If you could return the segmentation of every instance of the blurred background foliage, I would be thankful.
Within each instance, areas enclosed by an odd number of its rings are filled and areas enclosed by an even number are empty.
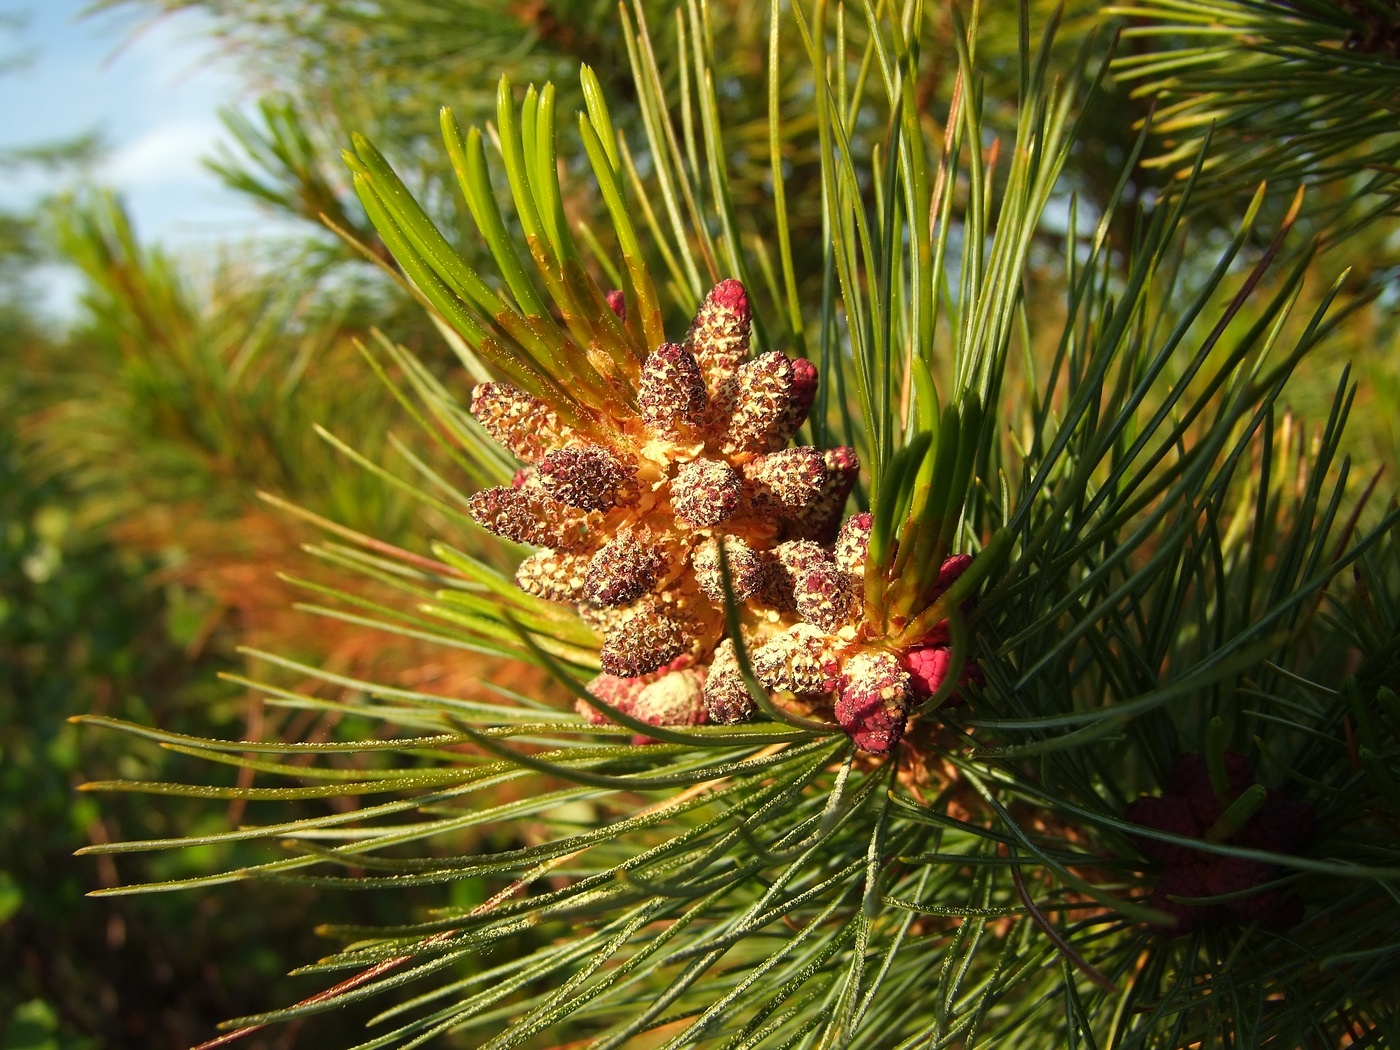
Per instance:
[[[304,227],[302,240],[220,260],[174,258],[137,237],[119,201],[95,187],[31,213],[0,216],[0,831],[0,1048],[185,1046],[209,1035],[211,1022],[315,989],[281,976],[287,960],[317,956],[303,921],[309,892],[273,883],[89,903],[81,894],[99,884],[194,875],[238,860],[180,853],[188,872],[74,862],[72,849],[94,841],[163,837],[210,819],[199,800],[105,800],[101,810],[72,789],[82,779],[180,780],[183,756],[112,734],[79,733],[66,717],[91,711],[189,733],[333,740],[349,730],[315,710],[273,712],[220,673],[251,670],[238,645],[264,646],[342,673],[469,695],[486,668],[469,652],[454,659],[362,628],[301,615],[279,569],[323,579],[337,571],[298,552],[310,530],[257,494],[264,491],[353,530],[415,550],[455,529],[350,461],[315,433],[319,425],[373,458],[432,457],[356,349],[377,328],[413,351],[461,396],[469,388],[447,344],[393,278],[392,264],[355,198],[339,155],[355,131],[371,136],[448,233],[468,229],[438,138],[437,108],[450,104],[465,125],[491,118],[497,77],[560,85],[559,113],[573,113],[579,62],[593,66],[641,172],[647,172],[647,114],[637,100],[616,7],[602,0],[104,0],[94,5],[165,14],[200,8],[244,68],[257,103],[228,111],[229,147],[209,164],[227,184]],[[1167,0],[1122,6],[1115,22],[1099,3],[1070,0],[1057,48],[1104,53],[1119,29],[1118,61],[1091,113],[1051,220],[1107,201],[1150,113],[1157,130],[1124,195],[1127,202],[1160,196],[1213,121],[1223,174],[1192,220],[1202,243],[1229,241],[1239,200],[1264,176],[1278,181],[1265,206],[1281,216],[1297,183],[1311,186],[1304,219],[1340,229],[1317,273],[1351,266],[1342,299],[1360,302],[1290,390],[1300,419],[1323,421],[1341,361],[1352,362],[1359,385],[1349,445],[1363,475],[1400,461],[1400,326],[1397,322],[1396,134],[1371,116],[1376,107],[1395,117],[1397,81],[1363,101],[1347,95],[1347,70],[1316,68],[1341,53],[1367,68],[1395,51],[1395,25],[1328,10],[1300,27],[1298,5],[1216,4],[1218,16],[1254,16],[1239,39],[1214,37],[1207,58]],[[706,9],[725,50],[717,58],[735,207],[750,234],[771,235],[766,6],[717,0]],[[1014,128],[1017,42],[1014,4],[988,4],[983,14],[989,128]],[[793,243],[824,237],[817,160],[796,141],[781,144]],[[65,331],[34,315],[31,270],[56,258],[83,275],[81,309]],[[666,85],[691,85],[692,64],[666,44],[678,20],[702,17],[697,6],[644,0]],[[785,129],[811,144],[811,91],[795,38],[782,42],[795,53],[780,94]],[[344,1044],[360,1018],[350,1011],[248,1041],[249,1047]],[[1027,291],[1028,316],[1054,317],[1064,262],[1048,236]],[[955,69],[932,59],[917,89],[921,120],[936,135],[946,119]],[[321,900],[318,914],[333,921],[390,923],[370,893]],[[0,161],[81,167],[96,145],[87,140]],[[1319,167],[1325,147],[1361,154],[1372,175],[1363,187]],[[819,255],[797,253],[795,278],[807,301],[820,300]],[[585,193],[567,200],[571,219],[597,229],[598,200]],[[769,287],[756,290],[760,315],[777,303],[777,260],[762,259]],[[418,903],[472,905],[468,879]],[[924,4],[931,34],[952,32],[947,3]],[[1127,207],[1110,243],[1126,252],[1134,236]],[[1309,280],[1299,319],[1329,282]],[[879,135],[886,115],[873,112],[859,125]],[[461,235],[457,246],[469,259],[484,250]],[[1241,276],[1265,246],[1241,254]]]

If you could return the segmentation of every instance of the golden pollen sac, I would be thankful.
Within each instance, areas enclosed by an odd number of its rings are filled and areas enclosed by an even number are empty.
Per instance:
[[[655,726],[680,726],[702,724],[706,719],[706,709],[703,698],[703,689],[706,677],[703,668],[685,667],[667,673],[642,688],[633,701],[633,716]]]
[[[843,510],[859,474],[859,462],[854,450],[844,446],[827,449],[823,454],[824,474],[819,493],[815,499],[792,515],[788,527],[788,535],[813,540],[822,544],[830,544],[835,540],[840,527]]]
[[[833,549],[834,561],[837,567],[850,574],[861,575],[864,571],[872,525],[872,516],[868,511],[850,516],[841,526]]]
[[[742,602],[760,593],[766,580],[767,571],[764,559],[740,537],[727,535],[722,540],[735,599]],[[723,579],[720,560],[720,540],[711,537],[698,546],[692,558],[692,566],[699,589],[716,604],[722,604],[724,600]]]
[[[518,586],[526,592],[549,601],[560,602],[575,602],[583,600],[585,592],[585,575],[591,559],[587,556],[549,549],[544,549],[524,559],[517,568],[515,578]]]
[[[795,609],[795,593],[798,577],[807,571],[827,563],[830,556],[822,546],[810,540],[790,540],[779,544],[772,549],[767,560],[762,601],[775,608],[789,610]]]
[[[505,383],[491,382],[478,385],[473,389],[470,412],[495,441],[524,462],[536,462],[552,449],[562,447],[568,436],[568,429],[560,424],[554,411],[543,402]]]
[[[792,626],[754,651],[752,661],[755,674],[770,689],[790,691],[795,694],[818,694],[828,692],[835,686],[839,672],[835,656],[828,647],[825,632],[809,624],[801,623]]]

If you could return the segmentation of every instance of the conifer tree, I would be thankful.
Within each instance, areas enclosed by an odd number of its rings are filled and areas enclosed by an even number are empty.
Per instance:
[[[261,652],[268,703],[339,715],[334,742],[210,740],[108,719],[88,720],[210,760],[208,783],[98,782],[90,788],[247,800],[246,826],[89,848],[107,855],[262,842],[265,860],[192,878],[132,883],[129,894],[263,877],[348,892],[443,886],[443,907],[389,925],[329,927],[338,950],[302,968],[322,989],[297,1004],[229,1021],[220,1047],[276,1023],[373,1002],[363,1047],[1385,1046],[1400,1041],[1395,881],[1400,878],[1400,512],[1374,462],[1353,466],[1345,426],[1378,393],[1320,367],[1330,346],[1384,330],[1386,239],[1394,234],[1394,5],[1234,0],[1152,0],[1119,10],[1132,49],[1114,50],[1111,14],[1035,6],[773,4],[763,13],[696,0],[673,14],[640,2],[566,19],[567,5],[530,9],[554,79],[503,79],[438,113],[439,147],[395,124],[414,57],[495,5],[369,4],[257,4],[256,30],[296,44],[333,40],[359,17],[402,31],[358,40],[374,118],[347,140],[342,184],[317,137],[299,130],[305,100],[263,109],[267,129],[242,136],[276,184],[225,171],[272,202],[326,214],[349,244],[420,305],[452,357],[420,355],[383,330],[364,337],[365,381],[384,380],[433,451],[383,459],[359,447],[353,421],[326,440],[420,511],[394,544],[290,503],[285,511],[327,531],[321,554],[362,580],[310,585],[311,613],[531,669],[523,689],[486,674],[470,693],[408,688]],[[1089,140],[1123,147],[1111,185],[1077,165]],[[1143,121],[1103,102],[1145,83]],[[582,23],[606,54],[570,54]],[[344,800],[312,816],[278,806]]]

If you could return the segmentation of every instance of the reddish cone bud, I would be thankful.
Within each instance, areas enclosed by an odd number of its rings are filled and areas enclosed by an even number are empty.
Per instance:
[[[1275,791],[1271,791],[1263,806],[1231,839],[1236,845],[1282,853],[1292,853],[1302,848],[1312,836],[1315,823],[1314,809],[1304,802],[1294,800]]]
[[[660,608],[659,603],[645,602],[621,615],[607,634],[599,659],[605,672],[620,677],[638,677],[659,670],[686,650],[692,640],[685,626]]]
[[[626,300],[624,292],[620,290],[612,290],[607,292],[605,298],[608,306],[624,324],[626,320]]]
[[[704,379],[699,364],[689,350],[677,344],[665,343],[649,355],[642,367],[638,390],[638,403],[642,416],[648,427],[663,434],[674,434],[677,424],[697,424],[702,421],[708,401]]]
[[[911,698],[909,676],[892,654],[861,652],[846,661],[835,709],[836,719],[859,749],[876,754],[887,754],[897,746],[905,729]]]
[[[1187,801],[1172,796],[1141,796],[1127,806],[1124,812],[1124,819],[1139,826],[1152,828],[1189,838],[1199,838],[1202,830]],[[1199,852],[1191,847],[1166,842],[1142,836],[1133,836],[1133,840],[1148,859],[1163,865],[1178,865],[1196,863],[1202,858]]]
[[[810,539],[822,544],[830,544],[836,537],[846,503],[859,475],[859,461],[853,449],[841,446],[824,451],[824,475],[818,495],[810,504],[792,517],[787,530],[789,536]]]
[[[709,721],[719,724],[735,724],[747,721],[753,716],[755,705],[740,670],[732,641],[727,638],[722,640],[717,648],[704,684],[704,701]]]
[[[475,521],[490,532],[519,543],[530,545],[570,548],[576,545],[580,534],[580,521],[576,514],[530,485],[519,487],[498,487],[479,491],[469,498],[469,512]]]
[[[560,502],[587,511],[606,511],[617,505],[627,505],[637,500],[639,491],[635,481],[636,465],[622,462],[612,451],[597,445],[583,445],[549,452],[538,465],[540,484],[549,495]]]
[[[710,290],[696,314],[683,344],[695,357],[712,391],[734,374],[748,356],[751,319],[749,302],[743,285],[735,279],[726,279]]]
[[[1210,896],[1205,877],[1206,869],[1202,864],[1168,868],[1147,901],[1148,905],[1170,915],[1176,921],[1171,925],[1154,927],[1158,933],[1167,936],[1178,936],[1192,932],[1218,916],[1218,909],[1185,904],[1172,900],[1172,896],[1193,898]]]
[[[1257,922],[1278,929],[1294,925],[1302,918],[1303,902],[1288,889],[1272,888],[1224,902],[1224,908],[1241,922]],[[1277,880],[1282,874],[1279,868],[1266,863],[1235,857],[1215,857],[1207,867],[1205,881],[1206,895],[1216,896],[1242,892]]]
[[[597,605],[608,606],[627,605],[652,590],[665,566],[664,557],[655,545],[629,531],[621,533],[598,550],[593,556],[585,574],[584,593],[587,599]]]
[[[671,486],[671,496],[673,509],[678,518],[696,527],[711,528],[728,519],[739,506],[743,492],[743,480],[732,467],[721,461],[695,460],[681,468]]]
[[[586,685],[587,691],[600,700],[616,708],[624,714],[635,717],[635,701],[646,685],[648,680],[644,678],[624,678],[604,673],[595,678]],[[593,725],[609,724],[610,720],[599,710],[581,699],[576,702],[576,710]]]
[[[743,471],[747,482],[751,505],[755,513],[766,515],[798,511],[811,505],[821,494],[826,475],[825,463],[821,451],[810,447],[797,447],[759,456],[744,466]]]
[[[903,656],[903,664],[911,676],[911,685],[916,696],[921,698],[934,695],[942,685],[952,667],[952,650],[946,644],[920,646],[909,650]],[[985,681],[980,667],[975,661],[967,660],[963,665],[958,684],[960,688],[975,684],[980,685]],[[956,706],[964,701],[960,692],[954,691],[944,701],[947,706]]]
[[[775,427],[767,451],[776,451],[791,441],[807,418],[814,402],[818,384],[818,373],[814,364],[805,358],[791,359],[792,381],[787,404]]]
[[[965,553],[952,555],[946,558],[941,566],[938,578],[935,585],[936,594],[940,594],[947,590],[961,576],[972,563],[973,557]]]
[[[1209,828],[1240,793],[1255,782],[1254,770],[1246,758],[1235,751],[1225,751],[1224,756],[1228,784],[1226,795],[1222,798],[1216,795],[1204,756],[1194,753],[1182,753],[1167,774],[1166,793],[1186,799],[1192,806],[1196,817],[1204,828]]]
[[[590,724],[597,726],[609,724],[609,720],[599,711],[581,699],[575,701],[575,711]]]
[[[851,623],[859,618],[860,608],[857,591],[851,576],[832,565],[823,564],[807,571],[798,578],[794,591],[796,610],[802,620],[830,634],[836,633],[841,627]]]
[[[1158,931],[1167,934],[1184,933],[1227,915],[1243,922],[1256,922],[1276,928],[1290,927],[1303,919],[1304,902],[1288,889],[1274,888],[1248,892],[1278,879],[1282,870],[1271,864],[1234,857],[1216,856],[1181,845],[1137,838],[1144,855],[1166,866],[1148,903],[1177,917],[1176,926]],[[1204,756],[1188,753],[1179,756],[1167,776],[1167,793],[1159,797],[1140,797],[1128,806],[1124,816],[1133,823],[1195,838],[1204,837],[1231,802],[1256,781],[1251,763],[1237,752],[1223,753],[1227,783],[1224,795],[1216,795]],[[1286,852],[1299,849],[1312,833],[1313,816],[1311,807],[1271,791],[1259,810],[1227,841],[1235,845]],[[1209,897],[1245,894],[1211,907],[1183,905],[1169,900],[1169,896]]]

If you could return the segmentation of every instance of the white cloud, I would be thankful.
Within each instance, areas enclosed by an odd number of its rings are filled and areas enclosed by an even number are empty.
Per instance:
[[[232,60],[213,42],[215,22],[196,10],[181,12],[178,19],[166,19],[142,25],[112,57],[111,66],[128,65],[133,78],[138,78],[146,91],[158,94],[176,93],[174,101],[200,105],[215,101],[226,102],[245,93]]]
[[[102,167],[101,180],[122,189],[160,185],[192,178],[208,178],[200,164],[201,158],[209,154],[222,129],[220,122],[212,116],[167,121],[152,128],[117,149]]]

